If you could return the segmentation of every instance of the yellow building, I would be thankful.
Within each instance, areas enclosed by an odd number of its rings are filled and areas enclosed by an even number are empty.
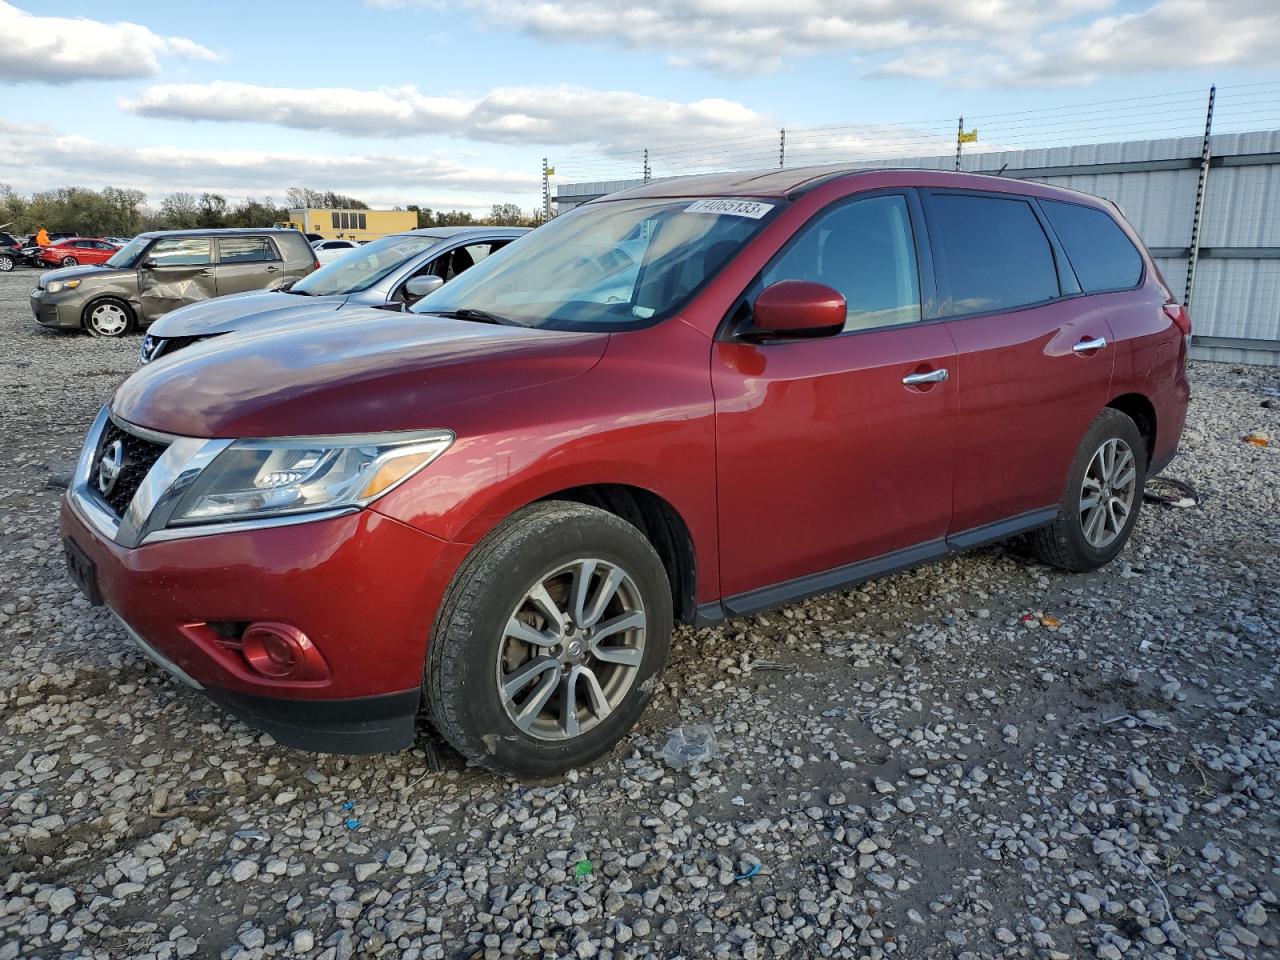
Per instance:
[[[368,241],[390,234],[403,232],[417,228],[417,214],[413,211],[349,210],[307,208],[289,210],[290,222],[279,225],[296,227],[304,233],[320,235],[327,239],[350,239],[360,241]]]

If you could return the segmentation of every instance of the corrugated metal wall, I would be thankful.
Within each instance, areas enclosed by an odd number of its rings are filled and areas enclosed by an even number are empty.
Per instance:
[[[1214,163],[1208,175],[1192,310],[1196,336],[1192,354],[1201,358],[1280,365],[1280,130],[1216,135],[1210,139]],[[962,170],[992,174],[1004,168],[1007,174],[1067,187],[1111,199],[1118,203],[1149,248],[1170,255],[1156,257],[1159,268],[1179,296],[1185,286],[1201,152],[1200,137],[1164,139],[1001,152],[970,153],[962,158]],[[558,185],[556,199],[561,212],[595,197],[640,185],[639,179]],[[869,161],[858,166],[906,166],[930,169],[954,169],[954,156]],[[1180,161],[1174,170],[1157,167]]]

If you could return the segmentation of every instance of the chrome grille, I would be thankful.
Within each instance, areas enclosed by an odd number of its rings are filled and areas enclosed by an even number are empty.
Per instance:
[[[89,487],[110,509],[117,518],[121,518],[150,470],[167,449],[167,445],[139,437],[122,429],[112,421],[108,420],[98,443],[89,479]],[[117,440],[122,446],[122,467],[114,483],[104,490],[101,471],[104,454]]]

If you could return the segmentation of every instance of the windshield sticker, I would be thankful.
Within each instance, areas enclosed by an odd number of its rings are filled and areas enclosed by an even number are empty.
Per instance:
[[[718,214],[742,217],[759,220],[773,209],[774,204],[748,200],[730,199],[702,199],[691,204],[684,212]]]

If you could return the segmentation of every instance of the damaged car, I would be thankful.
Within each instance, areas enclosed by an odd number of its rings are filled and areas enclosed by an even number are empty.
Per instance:
[[[146,326],[178,307],[224,295],[281,286],[306,276],[318,267],[314,253],[301,232],[291,229],[216,229],[150,232],[139,235],[101,265],[68,267],[43,273],[29,299],[35,321],[49,328],[82,329],[97,337],[119,337],[140,326]]]

